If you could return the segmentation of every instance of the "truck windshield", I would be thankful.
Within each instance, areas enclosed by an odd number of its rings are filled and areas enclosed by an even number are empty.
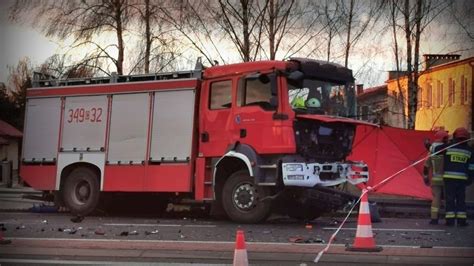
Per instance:
[[[297,85],[289,81],[288,85],[289,95],[289,102],[291,106],[296,113],[311,114],[321,114],[339,116],[349,117],[353,115],[354,103],[354,87],[352,83],[340,84],[313,79],[305,79]]]

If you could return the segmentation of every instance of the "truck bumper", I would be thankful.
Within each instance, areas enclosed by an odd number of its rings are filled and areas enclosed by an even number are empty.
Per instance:
[[[332,163],[314,163],[294,162],[282,163],[282,172],[283,182],[285,186],[309,187],[320,186],[326,187],[338,185],[342,183],[348,182],[352,184],[357,184],[367,182],[369,178],[368,168],[366,164],[362,162]]]

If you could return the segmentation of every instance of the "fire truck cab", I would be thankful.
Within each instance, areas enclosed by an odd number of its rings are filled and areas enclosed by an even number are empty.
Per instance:
[[[287,61],[261,61],[203,68],[199,61],[195,70],[148,75],[116,76],[105,78],[54,80],[35,79],[35,86],[28,90],[25,123],[25,133],[20,174],[24,181],[34,188],[45,191],[56,191],[71,212],[81,215],[90,214],[99,203],[101,192],[138,192],[179,194],[200,202],[209,202],[223,209],[228,217],[236,222],[253,223],[263,221],[274,211],[283,212],[295,218],[310,219],[318,217],[322,213],[339,207],[347,201],[343,194],[338,193],[336,187],[347,182],[357,184],[368,180],[367,166],[361,162],[349,162],[345,160],[351,151],[356,125],[364,122],[344,118],[355,114],[354,81],[351,70],[338,65],[310,59],[294,58]]]

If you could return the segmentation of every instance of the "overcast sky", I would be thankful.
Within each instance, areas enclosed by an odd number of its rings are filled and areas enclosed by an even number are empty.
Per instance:
[[[8,14],[9,6],[15,1],[11,0],[1,0],[0,3],[0,82],[7,82],[8,74],[8,66],[15,66],[22,57],[29,57],[33,64],[40,64],[47,58],[56,53],[59,48],[58,44],[48,39],[28,25],[22,25],[14,24],[8,21]]]
[[[15,0],[0,0],[0,82],[8,82],[8,66],[15,66],[21,58],[27,57],[30,59],[33,66],[41,64],[49,57],[57,53],[61,54],[68,50],[67,46],[54,40],[48,39],[39,32],[27,24],[22,25],[13,23],[8,20],[8,12],[10,6]],[[381,39],[360,42],[357,47],[353,49],[348,67],[352,67],[358,83],[365,83],[365,87],[381,85],[386,79],[388,70],[394,69],[391,33],[387,32]],[[430,25],[435,29],[429,34],[424,34],[421,45],[421,54],[426,53],[462,53],[462,59],[473,55],[473,44],[465,39],[459,37],[462,32],[457,25],[451,25],[446,22],[441,25]]]

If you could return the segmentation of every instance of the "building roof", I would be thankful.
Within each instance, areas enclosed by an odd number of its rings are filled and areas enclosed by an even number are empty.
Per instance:
[[[363,92],[357,95],[357,99],[360,100],[365,99],[369,97],[381,94],[386,94],[387,90],[387,85],[385,84],[383,85],[382,85],[365,89]]]
[[[2,120],[0,120],[0,136],[3,137],[7,137],[20,138],[23,136],[22,132],[17,129],[9,124]]]
[[[474,57],[469,57],[467,58],[453,61],[433,66],[432,66],[427,69],[421,70],[419,70],[419,76],[424,75],[433,72],[464,64],[470,64],[472,67],[474,62]],[[386,80],[386,84],[387,83],[392,80],[397,80],[394,78],[388,78],[388,80]],[[408,74],[405,74],[400,76],[400,78],[406,78]]]

